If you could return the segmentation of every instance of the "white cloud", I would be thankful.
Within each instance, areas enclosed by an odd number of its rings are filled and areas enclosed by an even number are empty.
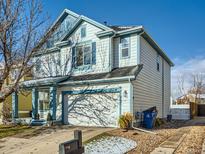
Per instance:
[[[172,69],[172,96],[175,97],[179,96],[178,84],[177,83],[178,79],[180,75],[184,75],[184,88],[186,89],[190,88],[192,83],[191,82],[191,78],[190,80],[192,74],[205,73],[205,58],[203,57],[196,57],[184,62],[183,59],[181,63],[179,60],[179,58],[175,58],[176,60],[176,64]]]

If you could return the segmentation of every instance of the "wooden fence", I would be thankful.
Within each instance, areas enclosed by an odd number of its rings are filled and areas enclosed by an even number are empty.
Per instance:
[[[190,118],[192,119],[196,116],[198,116],[198,104],[193,102],[190,102]]]

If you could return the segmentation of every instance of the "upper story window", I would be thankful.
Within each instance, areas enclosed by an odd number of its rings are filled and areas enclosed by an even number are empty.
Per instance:
[[[84,65],[92,64],[91,63],[92,57],[91,46],[92,45],[87,45],[89,46],[84,46]]]
[[[81,27],[81,38],[87,37],[86,36],[86,25],[85,25]]]
[[[157,71],[160,71],[160,55],[158,53],[156,60],[157,67]]]
[[[94,64],[96,64],[96,42],[94,42],[90,43],[92,42],[88,43],[80,44],[72,48],[72,65],[75,67],[87,65]]]
[[[129,50],[130,42],[130,38],[128,37],[123,37],[125,38],[121,38],[121,57],[124,58],[128,58],[130,55]]]
[[[82,66],[83,64],[83,50],[84,50],[83,46],[80,46],[76,47],[76,66]]]
[[[75,66],[80,66],[92,64],[92,48],[91,44],[86,44],[84,45],[80,45],[75,48],[75,52],[74,56],[75,62]]]

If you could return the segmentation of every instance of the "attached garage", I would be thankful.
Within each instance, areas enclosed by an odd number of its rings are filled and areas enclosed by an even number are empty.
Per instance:
[[[117,127],[117,121],[119,117],[120,113],[121,96],[120,91],[119,89],[113,89],[104,89],[80,91],[69,91],[63,92],[63,103],[63,118],[64,124],[74,125],[79,126],[92,126],[113,127]]]

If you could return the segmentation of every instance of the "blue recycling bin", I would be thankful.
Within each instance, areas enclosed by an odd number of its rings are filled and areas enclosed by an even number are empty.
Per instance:
[[[156,118],[157,114],[157,112],[153,111],[144,111],[143,114],[144,112],[143,123],[145,128],[152,129],[154,125],[154,122]]]

